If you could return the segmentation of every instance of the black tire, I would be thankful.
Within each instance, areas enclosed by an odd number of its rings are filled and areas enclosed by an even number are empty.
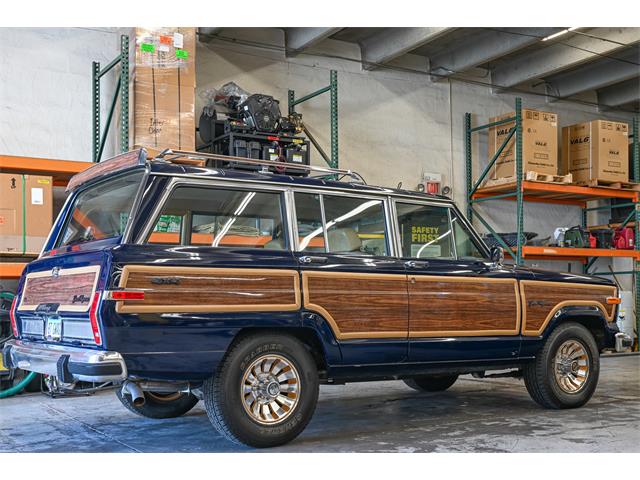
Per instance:
[[[136,414],[144,417],[156,419],[162,419],[175,418],[183,415],[191,410],[198,402],[197,397],[190,393],[168,394],[164,394],[144,392],[145,402],[143,406],[134,406],[129,395],[123,395],[119,387],[116,391],[117,397],[127,409]]]
[[[274,334],[269,335],[261,334],[245,337],[232,346],[213,376],[204,383],[203,388],[205,408],[211,423],[221,435],[232,442],[258,448],[274,447],[290,442],[302,432],[312,417],[316,406],[319,390],[318,374],[316,364],[312,356],[303,343],[291,336]],[[281,421],[273,424],[260,423],[246,411],[242,391],[244,375],[253,365],[270,355],[274,355],[282,358],[293,366],[299,378],[297,401],[291,409],[286,409]]]
[[[459,375],[456,374],[452,375],[438,375],[418,377],[409,379],[405,379],[403,380],[406,385],[415,390],[425,392],[437,392],[444,391],[451,387],[456,381]]]
[[[536,356],[534,361],[526,365],[523,371],[523,375],[526,387],[532,399],[544,408],[555,409],[577,408],[587,403],[595,391],[598,382],[600,366],[599,350],[593,335],[583,326],[574,322],[568,322],[560,325],[553,330]],[[569,341],[577,342],[584,350],[586,357],[585,362],[588,366],[586,379],[577,391],[569,393],[560,384],[555,375],[556,370],[555,359],[559,349]]]

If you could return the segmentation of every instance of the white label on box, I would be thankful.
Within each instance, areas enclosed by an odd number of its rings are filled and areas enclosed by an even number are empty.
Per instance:
[[[34,205],[43,205],[44,201],[44,192],[42,188],[32,188],[31,191],[31,203]]]
[[[183,39],[183,34],[176,32],[175,32],[173,36],[173,44],[174,48],[182,49],[184,44]]]
[[[158,50],[162,52],[168,52],[170,51],[170,47],[167,45],[162,44],[158,46]]]

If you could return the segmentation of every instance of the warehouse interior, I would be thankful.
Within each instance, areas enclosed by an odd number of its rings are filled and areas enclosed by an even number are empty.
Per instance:
[[[158,142],[158,133],[140,127],[150,114],[141,108],[144,71],[138,57],[153,28],[71,28],[0,28],[0,165],[3,175],[38,175],[51,179],[43,200],[50,210],[33,246],[22,241],[26,233],[4,232],[0,281],[4,313],[9,311],[25,265],[38,257],[52,224],[67,198],[66,185],[72,175],[136,146],[207,152],[202,116],[228,86],[277,99],[282,114],[301,113],[310,165],[357,171],[369,185],[441,194],[453,200],[488,244],[506,247],[505,263],[576,274],[593,274],[614,280],[622,295],[617,324],[633,341],[619,353],[603,352],[599,387],[590,403],[581,409],[557,411],[539,409],[528,397],[519,378],[482,379],[467,374],[446,393],[415,393],[400,381],[321,386],[317,411],[309,427],[294,442],[274,449],[279,452],[636,452],[640,446],[640,387],[638,345],[640,241],[624,241],[638,232],[640,185],[640,27],[164,27],[158,35],[193,35],[195,49],[187,53],[194,77],[176,91],[191,90],[176,114],[190,141],[178,135],[179,146]],[[184,417],[161,422],[137,418],[121,406],[111,391],[79,395],[52,395],[46,382],[39,376],[21,391],[1,400],[0,452],[246,452],[250,450],[226,442],[211,430],[202,403]],[[552,146],[540,147],[552,155],[552,171],[536,172],[525,152],[520,180],[512,174],[497,175],[494,164],[506,147],[492,122],[511,117],[527,131],[527,114],[553,117]],[[563,160],[573,145],[563,129],[588,122],[611,126],[611,137],[619,146],[621,177],[577,179]],[[19,384],[26,372],[15,372],[2,383],[1,391]],[[589,228],[611,231],[602,245]],[[572,226],[580,232],[580,240],[568,240]],[[159,98],[173,95],[157,84]],[[12,194],[3,184],[2,199]],[[18,239],[17,249],[8,240],[13,235]]]

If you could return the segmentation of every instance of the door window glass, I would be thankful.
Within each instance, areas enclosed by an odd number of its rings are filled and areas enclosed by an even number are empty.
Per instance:
[[[453,245],[449,215],[449,208],[436,206],[396,202],[396,207],[402,252],[402,257],[415,258],[455,258],[455,253]]]
[[[320,199],[320,195],[318,194],[295,192],[295,205],[297,224],[296,229],[299,241],[299,251],[314,252],[325,252],[325,242]]]
[[[149,243],[219,247],[252,248],[283,250],[287,248],[283,225],[280,193],[262,192],[201,187],[178,187],[171,195],[164,206],[147,241]]]
[[[387,237],[385,222],[384,208],[382,200],[376,200],[342,196],[323,195],[328,244],[330,253],[348,253],[356,255],[367,255],[384,256],[388,255]]]
[[[486,258],[482,250],[475,239],[462,222],[459,216],[453,211],[451,211],[452,222],[453,226],[456,249],[458,259],[481,260],[485,260]]]

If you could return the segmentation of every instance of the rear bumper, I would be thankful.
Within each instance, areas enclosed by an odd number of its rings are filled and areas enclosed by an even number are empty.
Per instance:
[[[98,382],[121,381],[127,379],[127,368],[122,356],[116,352],[102,351],[58,345],[42,344],[17,340],[11,340],[6,342],[2,352],[5,365],[11,368],[16,368],[57,377],[61,382],[70,383],[77,381]]]

